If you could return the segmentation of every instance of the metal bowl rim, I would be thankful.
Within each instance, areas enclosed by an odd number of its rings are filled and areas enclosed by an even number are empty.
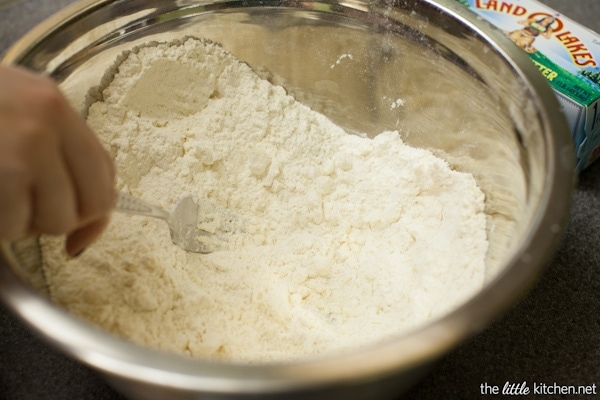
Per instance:
[[[544,126],[547,130],[545,137],[548,142],[546,184],[539,209],[535,213],[534,220],[522,242],[502,272],[478,294],[462,306],[449,314],[396,340],[362,349],[349,354],[279,365],[243,365],[209,362],[162,353],[120,340],[81,321],[73,318],[25,285],[8,266],[7,244],[2,247],[0,275],[0,295],[13,311],[47,340],[75,358],[111,376],[122,377],[141,382],[162,382],[167,385],[192,390],[208,390],[225,393],[240,390],[258,393],[270,392],[392,374],[424,364],[442,355],[467,337],[484,329],[492,319],[516,301],[516,297],[525,292],[537,278],[562,237],[568,218],[574,184],[574,152],[566,121],[550,88],[526,55],[496,29],[453,0],[420,0],[458,19],[503,54],[533,93]],[[12,65],[30,51],[47,35],[92,9],[100,8],[117,0],[80,0],[39,24],[9,49],[1,62]]]

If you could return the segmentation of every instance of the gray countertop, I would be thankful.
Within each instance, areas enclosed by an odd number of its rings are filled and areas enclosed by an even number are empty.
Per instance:
[[[520,382],[568,385],[600,385],[600,161],[582,174],[575,194],[570,223],[563,241],[543,277],[529,294],[482,333],[470,339],[444,358],[429,375],[406,394],[402,399],[468,399],[481,397],[481,385],[485,383],[502,386],[506,382]],[[98,400],[122,399],[96,373],[64,356],[37,338],[6,310],[0,306],[0,399],[47,400],[81,399]],[[0,54],[29,29],[73,0],[27,0],[0,9]],[[600,0],[542,0],[548,5],[600,33]],[[559,396],[539,395],[533,398],[556,398]],[[597,396],[559,398],[596,398]],[[487,395],[494,399],[502,396]]]

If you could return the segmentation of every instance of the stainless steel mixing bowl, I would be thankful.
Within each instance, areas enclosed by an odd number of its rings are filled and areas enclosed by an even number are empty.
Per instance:
[[[573,183],[573,151],[568,129],[553,94],[527,56],[497,31],[452,0],[250,1],[176,0],[82,0],[36,27],[7,53],[4,62],[16,63],[53,76],[76,107],[85,109],[85,95],[91,86],[98,85],[105,70],[124,49],[152,40],[167,41],[189,35],[215,40],[267,78],[285,87],[292,95],[350,131],[372,134],[398,128],[409,145],[431,149],[459,170],[472,172],[486,195],[490,248],[487,258],[487,282],[483,290],[455,311],[422,327],[381,344],[359,349],[352,353],[279,365],[239,365],[190,359],[143,348],[104,333],[54,305],[44,296],[43,261],[37,251],[36,238],[1,245],[0,294],[7,305],[36,331],[67,354],[99,371],[118,391],[137,399],[305,398],[316,399],[392,399],[426,373],[434,361],[470,335],[480,331],[534,282],[559,240],[567,219]]]

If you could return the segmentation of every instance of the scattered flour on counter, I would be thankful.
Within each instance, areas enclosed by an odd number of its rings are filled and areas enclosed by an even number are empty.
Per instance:
[[[53,300],[112,333],[144,345],[201,358],[245,362],[280,362],[372,344],[407,331],[451,310],[483,287],[486,246],[484,198],[471,175],[457,172],[427,151],[405,146],[397,132],[384,132],[372,139],[349,135],[321,115],[292,99],[284,90],[261,79],[246,65],[214,43],[191,39],[179,42],[141,46],[124,58],[99,100],[89,107],[88,121],[113,154],[119,171],[118,188],[170,209],[183,194],[198,195],[256,222],[244,236],[232,237],[232,249],[206,255],[189,254],[172,244],[166,224],[160,220],[116,214],[103,237],[77,259],[67,259],[58,238],[44,238],[46,274]]]

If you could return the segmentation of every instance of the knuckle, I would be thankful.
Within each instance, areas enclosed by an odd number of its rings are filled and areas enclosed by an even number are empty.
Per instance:
[[[26,185],[30,181],[31,173],[30,169],[27,164],[14,157],[0,157],[0,186],[5,190],[11,190],[16,186]]]
[[[115,197],[114,192],[110,191],[102,191],[104,192],[98,193],[94,196],[81,207],[82,219],[88,220],[89,219],[95,219],[103,216],[107,214],[114,206],[115,201]]]
[[[48,152],[49,146],[58,139],[54,137],[51,127],[47,122],[38,118],[28,118],[20,121],[15,130],[17,134],[10,147],[11,157],[31,164],[39,157]]]
[[[64,98],[59,88],[53,81],[48,78],[44,78],[44,84],[39,86],[39,91],[38,96],[40,101],[44,104],[51,106],[55,105],[62,107],[64,104]]]
[[[67,103],[62,93],[55,83],[48,79],[41,85],[36,89],[35,99],[39,111],[44,115],[50,118],[56,118],[65,112],[67,108]]]
[[[49,137],[48,132],[43,122],[36,119],[33,119],[22,122],[20,132],[20,138],[21,152],[23,155],[34,154],[35,149],[43,146]]]

